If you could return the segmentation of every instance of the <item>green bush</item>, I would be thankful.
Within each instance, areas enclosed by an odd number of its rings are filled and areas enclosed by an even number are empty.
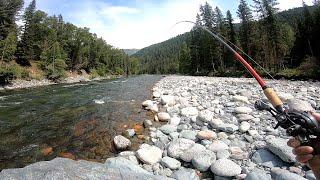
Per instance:
[[[14,76],[13,72],[10,71],[3,67],[0,67],[0,85],[3,85],[11,83],[14,77]]]
[[[301,73],[301,76],[308,78],[319,78],[319,72],[320,66],[315,57],[306,57],[304,60],[304,61],[298,68]]]
[[[46,66],[45,71],[46,71],[46,75],[48,79],[56,81],[56,80],[60,80],[65,77],[66,77],[66,74],[65,69],[67,66],[64,60],[60,59],[56,59],[54,62]]]
[[[299,78],[301,75],[301,73],[299,69],[285,69],[281,71],[282,72],[277,73],[277,76],[283,77],[288,79],[292,79]]]

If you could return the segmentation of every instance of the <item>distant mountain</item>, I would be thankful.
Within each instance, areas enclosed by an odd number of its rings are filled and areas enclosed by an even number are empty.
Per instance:
[[[130,56],[134,54],[140,50],[138,49],[123,49],[123,50],[126,54]]]

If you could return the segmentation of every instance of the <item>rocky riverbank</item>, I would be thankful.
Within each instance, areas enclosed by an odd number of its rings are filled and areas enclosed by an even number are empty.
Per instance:
[[[288,138],[283,129],[273,129],[275,122],[271,115],[254,109],[254,102],[258,99],[264,99],[264,96],[254,79],[168,76],[160,81],[153,87],[153,98],[142,103],[142,107],[154,113],[154,119],[145,119],[141,125],[146,129],[150,130],[150,136],[143,136],[140,132],[142,127],[137,125],[132,129],[127,129],[124,136],[119,135],[114,138],[114,143],[119,152],[118,157],[110,158],[103,164],[84,161],[76,161],[59,158],[46,162],[39,162],[20,169],[11,169],[0,171],[0,179],[24,179],[28,177],[32,179],[59,179],[63,178],[72,179],[179,179],[183,180],[194,179],[238,179],[257,180],[280,179],[288,180],[295,179],[316,179],[307,167],[296,162],[291,148],[286,145]],[[320,82],[282,81],[270,81],[270,86],[275,87],[281,98],[290,107],[298,110],[319,111],[320,101]],[[141,144],[137,151],[130,150],[131,140],[135,135],[144,140],[146,144]]]
[[[19,89],[35,87],[44,86],[55,84],[69,84],[82,82],[86,82],[98,80],[110,79],[119,77],[121,76],[114,76],[100,77],[92,79],[89,78],[91,77],[87,74],[85,75],[80,75],[68,77],[64,79],[57,83],[58,82],[54,82],[47,79],[38,80],[32,79],[34,80],[23,80],[17,79],[19,80],[14,80],[11,84],[3,86],[0,86],[0,91],[6,90]]]

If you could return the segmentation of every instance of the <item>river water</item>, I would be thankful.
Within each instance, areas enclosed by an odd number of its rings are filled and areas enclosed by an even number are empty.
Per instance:
[[[137,123],[141,123],[144,118],[150,118],[145,111],[141,109],[141,102],[150,97],[151,89],[156,82],[161,79],[161,76],[142,75],[128,78],[65,85],[56,85],[26,89],[0,92],[0,169],[22,167],[35,162],[45,160],[50,160],[58,156],[68,156],[72,158],[103,162],[107,158],[114,155],[115,151],[112,144],[112,137]]]

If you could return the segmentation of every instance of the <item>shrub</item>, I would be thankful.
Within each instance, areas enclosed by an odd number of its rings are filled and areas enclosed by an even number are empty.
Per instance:
[[[1,85],[5,85],[11,83],[12,79],[13,81],[14,76],[13,72],[10,71],[3,67],[0,67],[0,83]]]
[[[56,80],[60,80],[66,76],[65,68],[67,67],[67,66],[64,60],[60,59],[56,59],[54,62],[46,66],[46,75],[48,79],[56,81]]]

